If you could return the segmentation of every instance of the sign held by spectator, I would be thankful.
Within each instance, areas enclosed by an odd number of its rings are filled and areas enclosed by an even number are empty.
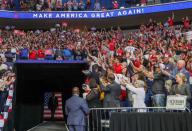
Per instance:
[[[68,25],[68,23],[66,22],[62,22],[62,26],[65,27],[69,26]]]
[[[167,100],[166,109],[169,110],[185,110],[186,108],[186,102],[187,96],[182,95],[176,96],[178,95],[169,95],[171,96],[167,96]]]
[[[24,31],[18,30],[15,29],[14,32],[14,34],[22,36],[26,35]]]
[[[188,41],[191,41],[192,39],[192,31],[189,31],[185,33],[185,36]]]

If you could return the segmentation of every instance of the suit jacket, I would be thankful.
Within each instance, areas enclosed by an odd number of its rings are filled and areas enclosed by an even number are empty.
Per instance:
[[[93,90],[92,88],[90,92],[86,97],[86,99],[88,103],[88,106],[91,108],[102,108],[102,105],[100,99],[99,101],[100,94],[99,90],[95,88],[93,88]]]
[[[182,73],[186,76],[187,80],[187,83],[189,83],[190,73],[185,69],[187,68],[183,68],[180,70],[177,68],[175,68],[172,73],[173,76],[175,77],[177,73]]]
[[[67,121],[67,125],[74,125],[85,126],[85,118],[86,114],[90,113],[89,112],[89,109],[86,101],[82,98],[78,96],[74,95],[66,101],[65,110],[66,115],[68,115]]]
[[[101,85],[101,90],[105,92],[105,98],[104,96],[103,106],[107,108],[108,107],[120,107],[120,102],[121,88],[119,84],[118,85],[115,81],[105,87],[105,86],[101,83],[100,87]]]
[[[51,110],[56,110],[58,106],[58,101],[57,97],[50,97],[49,100],[48,104],[48,108]]]

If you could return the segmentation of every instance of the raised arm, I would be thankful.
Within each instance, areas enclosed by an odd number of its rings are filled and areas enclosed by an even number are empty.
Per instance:
[[[139,90],[139,88],[135,88],[132,84],[126,84],[126,88],[131,91],[137,94],[138,94]]]
[[[110,92],[110,88],[104,85],[101,79],[100,80],[100,87],[101,91],[108,92]]]
[[[174,12],[172,12],[172,19],[174,19],[175,15],[174,17]]]

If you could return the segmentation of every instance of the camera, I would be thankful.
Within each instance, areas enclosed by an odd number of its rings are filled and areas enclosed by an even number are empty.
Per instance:
[[[87,89],[88,85],[86,84],[82,84],[82,89],[85,90]]]

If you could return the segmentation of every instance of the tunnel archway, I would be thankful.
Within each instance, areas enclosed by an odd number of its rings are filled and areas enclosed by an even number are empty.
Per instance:
[[[82,70],[86,68],[87,64],[83,62],[78,62],[74,63],[70,62],[52,63],[28,63],[20,61],[15,64],[16,74],[17,79],[16,80],[16,94],[14,108],[14,112],[15,122],[14,122],[16,130],[23,131],[25,131],[42,122],[43,122],[43,113],[44,93],[47,92],[62,92],[63,103],[63,107],[65,104],[65,100],[71,96],[71,88],[75,86],[81,87],[84,81],[85,76],[83,75]]]

